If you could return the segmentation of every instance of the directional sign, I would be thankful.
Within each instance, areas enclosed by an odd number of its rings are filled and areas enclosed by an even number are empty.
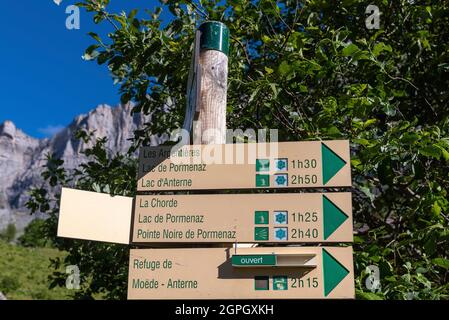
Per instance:
[[[246,189],[328,187],[351,187],[349,144],[348,140],[337,140],[335,141],[315,141],[295,142],[210,145],[188,145],[180,147],[143,147],[140,152],[138,191],[200,190],[205,189]]]
[[[130,240],[133,200],[131,197],[116,196],[112,197],[108,194],[99,193],[66,188],[62,188],[61,195],[60,210],[58,218],[58,222],[57,237],[63,237],[125,244],[129,244]]]
[[[259,247],[255,248],[238,248],[236,253],[232,248],[157,249],[133,249],[130,253],[128,292],[128,299],[279,299],[354,298],[355,293],[352,251],[352,247]]]
[[[132,240],[134,244],[148,245],[154,243],[181,243],[185,242],[228,243],[241,242],[252,243],[301,243],[324,242],[353,242],[351,192],[342,192],[340,193],[298,193],[294,194],[280,193],[184,195],[137,195],[135,203]]]

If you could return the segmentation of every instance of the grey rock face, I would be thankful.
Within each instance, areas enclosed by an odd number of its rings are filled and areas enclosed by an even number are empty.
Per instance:
[[[64,160],[65,169],[73,169],[87,159],[81,152],[91,145],[74,139],[74,133],[80,129],[84,129],[90,132],[94,130],[94,138],[106,137],[108,141],[106,147],[110,153],[127,152],[131,144],[129,139],[133,137],[133,132],[142,127],[144,123],[151,120],[149,116],[145,117],[139,114],[131,116],[132,103],[113,108],[107,105],[100,105],[86,115],[81,115],[75,118],[71,124],[50,139],[36,139],[27,135],[19,129],[9,120],[0,125],[0,231],[4,229],[8,223],[14,223],[19,231],[25,227],[34,217],[29,215],[25,205],[29,198],[28,191],[32,186],[38,186],[43,182],[41,176],[46,160],[46,154],[53,153]],[[157,139],[153,143],[158,144]]]

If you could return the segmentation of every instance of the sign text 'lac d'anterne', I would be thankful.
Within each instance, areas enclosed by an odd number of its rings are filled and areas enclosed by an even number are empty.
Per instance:
[[[253,143],[210,145],[188,145],[180,147],[143,147],[140,151],[138,191],[202,190],[227,189],[305,188],[316,187],[350,187],[351,183],[349,142],[344,139],[334,141],[319,141],[264,143]]]

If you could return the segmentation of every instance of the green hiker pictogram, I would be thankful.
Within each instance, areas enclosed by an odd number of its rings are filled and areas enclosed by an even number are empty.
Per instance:
[[[269,212],[267,211],[255,211],[255,224],[268,224],[269,222]]]
[[[270,177],[269,175],[261,174],[256,174],[256,187],[269,187],[270,185]]]

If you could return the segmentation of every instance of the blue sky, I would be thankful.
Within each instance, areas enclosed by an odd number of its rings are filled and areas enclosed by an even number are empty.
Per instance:
[[[66,19],[69,15],[65,13],[66,7],[78,1],[72,0],[63,0],[59,6],[51,0],[13,0],[3,6],[0,12],[0,98],[0,123],[6,120],[11,120],[21,129],[29,135],[40,138],[51,135],[61,126],[68,125],[77,114],[85,113],[103,103],[115,106],[119,101],[118,86],[114,86],[106,66],[100,66],[95,62],[84,61],[81,57],[88,46],[95,42],[87,33],[92,31],[104,36],[111,29],[106,25],[95,25],[92,21],[92,15],[81,10],[80,30],[68,30],[65,26]],[[110,11],[129,11],[135,8],[141,9],[146,8],[151,10],[160,3],[156,0],[111,0]],[[164,11],[161,18],[169,20],[169,13]]]

